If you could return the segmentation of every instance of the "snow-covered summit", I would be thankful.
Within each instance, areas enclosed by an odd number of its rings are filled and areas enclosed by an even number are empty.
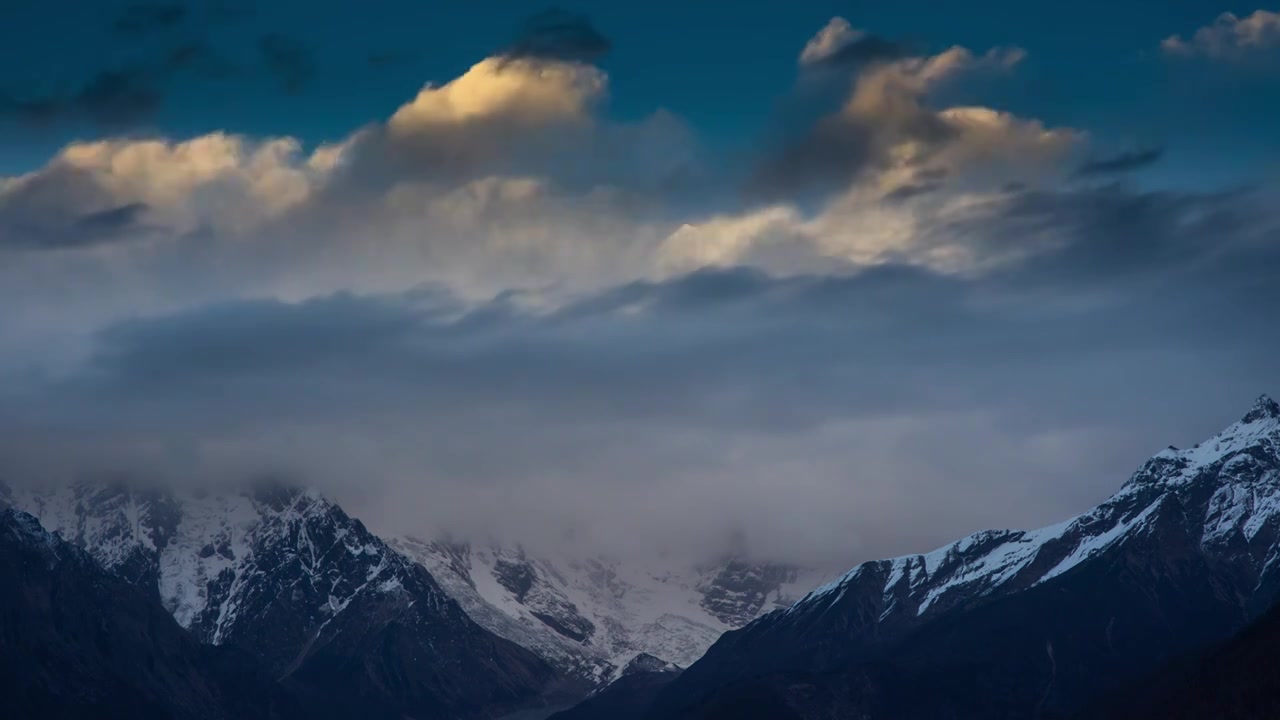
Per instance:
[[[961,606],[1023,590],[1064,575],[1163,522],[1190,523],[1188,530],[1198,539],[1203,552],[1237,563],[1259,588],[1277,581],[1280,533],[1280,405],[1264,394],[1240,420],[1205,442],[1184,450],[1169,448],[1153,456],[1107,501],[1075,518],[1036,530],[992,530],[979,532],[932,552],[864,563],[834,581],[815,589],[783,614],[797,616],[829,609],[849,594],[875,594],[879,622],[901,617],[927,618]]]
[[[1249,424],[1269,420],[1280,422],[1280,403],[1278,403],[1267,394],[1262,394],[1257,399],[1252,409],[1242,419],[1242,423]]]
[[[824,577],[822,572],[770,563],[753,563],[740,558],[727,558],[715,563],[622,561],[588,553],[536,554],[517,546],[467,544],[400,538],[391,541],[395,548],[423,565],[474,620],[494,633],[529,648],[565,672],[596,684],[613,681],[636,663],[684,667],[696,660],[720,635],[774,609],[787,606]]]
[[[1126,484],[1125,488],[1130,489],[1154,482],[1177,483],[1193,479],[1204,469],[1254,447],[1257,452],[1274,454],[1280,451],[1280,406],[1266,394],[1259,397],[1251,409],[1238,421],[1208,440],[1186,449],[1169,447],[1153,456]]]
[[[180,624],[206,643],[221,644],[249,631],[267,603],[282,591],[302,599],[303,616],[296,619],[298,633],[313,635],[360,595],[398,592],[409,563],[329,500],[315,492],[267,484],[239,492],[211,493],[132,488],[121,484],[83,483],[57,489],[10,489],[8,503],[37,517],[48,528],[85,550],[107,570],[145,587],[154,587],[162,602]],[[434,597],[417,598],[423,602],[445,600],[437,588]]]
[[[359,698],[361,707],[337,714],[385,717],[492,717],[543,702],[540,695],[560,682],[555,669],[532,653],[482,629],[446,594],[424,568],[395,551],[331,501],[316,492],[268,482],[238,491],[212,492],[133,488],[123,485],[83,484],[55,489],[11,490],[2,496],[6,503],[33,512],[86,562],[155,595],[178,622],[202,643],[230,646],[251,656],[275,678],[298,677],[303,684],[318,682],[336,698]]]
[[[721,634],[778,607],[785,607],[826,577],[822,573],[732,557],[708,565],[669,560],[648,563],[626,562],[589,554],[535,555],[518,546],[476,545],[402,538],[385,543],[329,499],[313,491],[268,482],[236,491],[200,492],[175,488],[141,488],[118,484],[85,483],[54,489],[1,488],[7,503],[36,515],[46,527],[83,549],[108,571],[154,591],[178,623],[206,644],[256,644],[263,633],[276,638],[266,646],[272,665],[286,667],[356,607],[385,602],[434,610],[446,622],[457,622],[460,614],[498,636],[528,649],[563,674],[595,686],[615,679],[639,656],[682,667],[694,662]]]

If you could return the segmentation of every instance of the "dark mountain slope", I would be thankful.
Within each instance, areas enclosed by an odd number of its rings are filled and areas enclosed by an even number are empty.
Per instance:
[[[679,675],[678,671],[660,672],[636,672],[625,675],[571,709],[552,715],[549,720],[580,720],[607,717],[616,720],[641,720],[650,704],[660,691],[668,685]]]
[[[1077,711],[1096,696],[1154,670],[1170,658],[1227,638],[1275,602],[1280,575],[1280,406],[1264,396],[1241,420],[1207,442],[1186,450],[1166,449],[1151,459],[1108,501],[1072,520],[1035,531],[986,531],[930,553],[865,563],[792,605],[727,634],[658,696],[648,713],[649,718],[925,718],[951,719],[1051,717]]]
[[[1233,638],[1211,649],[1177,661],[1121,691],[1111,694],[1080,715],[1081,720],[1200,720],[1206,718],[1221,720],[1272,720],[1280,717],[1280,606],[1276,606]]]
[[[237,658],[199,644],[182,629],[155,599],[134,585],[104,571],[86,553],[44,530],[32,516],[11,510],[0,510],[0,689],[6,718],[75,718],[98,717],[141,718],[241,718],[299,716],[306,710]]]
[[[8,492],[10,504],[29,510],[84,549],[105,568],[160,603],[201,643],[244,654],[294,690],[323,699],[326,708],[346,708],[364,715],[439,719],[492,717],[555,699],[561,676],[532,653],[481,628],[442,590],[427,570],[392,549],[334,503],[317,494],[273,483],[243,493],[189,494],[138,490],[125,486],[84,485],[43,492]]]

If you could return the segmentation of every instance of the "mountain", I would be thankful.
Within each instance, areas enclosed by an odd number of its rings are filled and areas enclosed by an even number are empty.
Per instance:
[[[1178,660],[1094,705],[1080,715],[1080,720],[1196,720],[1206,718],[1221,720],[1269,720],[1280,717],[1280,654],[1275,650],[1280,644],[1280,604],[1229,640],[1208,650]]]
[[[1152,457],[1107,501],[1074,519],[1034,531],[986,530],[929,553],[864,563],[784,610],[773,612],[723,637],[656,698],[649,718],[894,718],[1038,718],[1073,712],[1098,694],[1154,669],[1175,655],[1225,640],[1276,602],[1280,578],[1280,406],[1264,395],[1243,418],[1210,440],[1185,450],[1170,448]]]
[[[243,651],[270,672],[303,686],[323,687],[335,701],[355,697],[388,711],[494,713],[528,706],[573,701],[629,672],[673,670],[693,662],[724,632],[794,600],[825,577],[799,568],[732,558],[709,564],[637,563],[586,555],[535,556],[521,548],[401,539],[385,543],[321,495],[267,482],[246,492],[189,492],[127,485],[86,483],[53,489],[23,490],[0,487],[0,502],[27,511],[91,555],[107,570],[147,591],[202,643]],[[428,675],[405,670],[425,664],[444,668]]]
[[[588,554],[536,555],[520,547],[456,543],[399,537],[391,545],[426,568],[474,620],[492,632],[532,650],[562,672],[597,686],[614,680],[640,663],[648,671],[670,671],[691,664],[727,630],[739,627],[773,609],[788,606],[825,577],[818,571],[733,557],[699,565],[667,559],[659,562],[624,561]]]
[[[42,528],[34,517],[11,509],[0,510],[0,621],[0,689],[7,717],[73,718],[86,717],[155,718],[257,718],[305,715],[306,709],[294,703],[267,678],[246,670],[240,658],[200,644],[181,628],[148,592],[106,571],[84,551]]]
[[[330,697],[329,710],[341,715],[342,703],[364,716],[451,718],[488,717],[539,703],[557,691],[561,676],[533,653],[478,626],[422,566],[403,557],[320,494],[269,484],[241,493],[207,494],[139,490],[120,485],[83,484],[52,492],[8,492],[8,503],[35,515],[52,530],[83,549],[106,570],[149,595],[199,642],[243,653],[274,676]]]
[[[648,671],[625,674],[585,700],[570,709],[551,715],[548,720],[589,720],[607,717],[611,720],[643,720],[646,708],[680,673],[674,670]]]

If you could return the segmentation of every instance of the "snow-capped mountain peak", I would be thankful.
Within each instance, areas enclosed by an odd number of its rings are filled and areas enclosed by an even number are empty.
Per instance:
[[[1179,449],[1171,446],[1153,456],[1125,484],[1121,492],[1136,492],[1155,483],[1178,484],[1194,480],[1208,468],[1250,463],[1259,458],[1280,453],[1280,406],[1264,393],[1242,418],[1213,437],[1186,449]],[[1239,480],[1254,475],[1225,472],[1217,475],[1223,481]]]
[[[396,549],[423,565],[477,622],[493,632],[529,648],[570,675],[601,685],[622,675],[628,668],[686,666],[698,658],[723,632],[742,625],[768,611],[789,605],[806,589],[823,580],[823,573],[770,563],[750,562],[742,558],[727,558],[715,563],[644,562],[570,553],[535,554],[523,548],[399,538],[391,542]]]
[[[785,611],[784,616],[798,616],[831,608],[848,595],[876,594],[876,616],[881,623],[900,616],[925,618],[1044,583],[1069,572],[1176,514],[1207,552],[1228,556],[1252,573],[1259,588],[1274,581],[1280,525],[1280,405],[1264,394],[1246,415],[1214,437],[1185,450],[1169,448],[1153,456],[1106,502],[1072,519],[1036,530],[992,530],[980,532],[928,553],[864,563],[834,581],[816,589]]]
[[[210,493],[134,489],[120,484],[105,485],[84,483],[54,490],[10,490],[9,503],[38,517],[47,527],[88,551],[104,568],[143,587],[153,588],[178,623],[204,642],[218,645],[255,633],[259,619],[285,588],[295,602],[287,631],[298,643],[282,643],[277,661],[284,664],[294,659],[285,648],[302,646],[360,595],[394,593],[400,589],[409,563],[326,498],[314,491],[267,483],[242,492]],[[443,603],[444,595],[428,585],[418,601]]]
[[[0,509],[0,527],[15,541],[25,546],[39,549],[46,552],[52,557],[56,559],[57,540],[55,535],[42,527],[37,519],[29,514],[18,510],[8,509]]]
[[[721,707],[742,707],[765,700],[803,717],[945,717],[962,707],[981,717],[1093,717],[1080,704],[1128,680],[1142,677],[1171,658],[1227,638],[1280,599],[1280,408],[1264,395],[1236,422],[1194,448],[1164,450],[1147,461],[1109,499],[1071,519],[1035,530],[993,530],[977,533],[927,553],[863,563],[783,611],[771,613],[724,637],[664,689],[647,717],[682,717],[712,696]]]
[[[1258,397],[1253,407],[1244,417],[1241,422],[1247,424],[1268,420],[1272,420],[1280,422],[1280,403],[1278,403],[1267,394],[1263,394]]]
[[[398,717],[461,716],[477,713],[503,714],[533,700],[558,677],[552,667],[530,652],[488,632],[471,620],[420,565],[399,554],[330,500],[316,492],[268,482],[239,492],[143,491],[120,485],[79,484],[58,489],[6,490],[0,497],[8,504],[38,516],[47,527],[83,549],[105,569],[156,596],[182,627],[203,644],[226,645],[251,655],[275,676],[324,677],[324,687],[347,682],[356,694]],[[336,667],[348,668],[332,678],[327,674]]]

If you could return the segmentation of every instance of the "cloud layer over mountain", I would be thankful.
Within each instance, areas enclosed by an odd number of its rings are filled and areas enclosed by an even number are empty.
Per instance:
[[[585,17],[558,13],[531,20],[508,46],[327,144],[225,131],[181,138],[116,135],[69,144],[39,168],[0,179],[0,304],[15,309],[0,321],[0,475],[34,479],[143,475],[180,483],[280,472],[319,484],[374,525],[414,532],[492,533],[537,543],[584,538],[613,549],[719,547],[742,537],[755,552],[801,559],[828,552],[848,560],[919,550],[979,527],[1050,522],[1093,504],[1157,447],[1206,435],[1262,390],[1276,391],[1274,308],[1280,307],[1280,221],[1275,187],[1263,183],[1212,191],[1159,185],[1141,177],[1164,151],[1096,148],[1087,128],[1063,127],[984,103],[981,91],[1018,75],[1028,55],[1017,47],[917,49],[835,19],[797,47],[796,86],[777,91],[802,117],[750,154],[723,150],[666,109],[622,117],[610,112],[611,78],[597,63],[612,45]],[[261,45],[283,89],[302,87],[314,71],[304,50],[282,38]],[[1224,55],[1223,21],[1188,38],[1164,41],[1167,54]],[[158,6],[130,17],[129,33],[182,21]]]

